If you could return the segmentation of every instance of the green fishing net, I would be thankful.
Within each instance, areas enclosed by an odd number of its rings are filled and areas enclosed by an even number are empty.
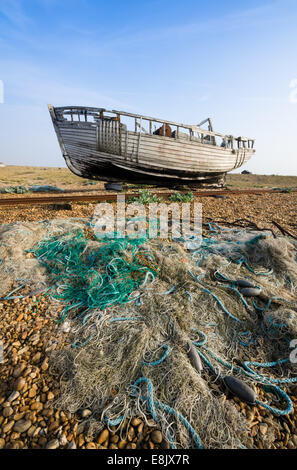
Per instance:
[[[76,232],[70,232],[60,236],[54,236],[41,240],[33,252],[41,264],[45,266],[50,277],[51,285],[50,291],[51,296],[65,305],[60,318],[62,322],[70,310],[74,309],[82,315],[89,310],[96,309],[102,310],[116,304],[124,304],[135,300],[133,293],[140,286],[153,281],[158,274],[158,268],[152,254],[145,244],[145,238],[136,239],[125,237],[118,238],[117,233],[113,234],[113,238],[106,237],[99,241],[89,240],[81,229]]]

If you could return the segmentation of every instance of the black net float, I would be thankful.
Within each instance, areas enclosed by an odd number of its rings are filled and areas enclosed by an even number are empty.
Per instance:
[[[248,297],[252,297],[259,296],[259,295],[261,292],[261,288],[253,287],[251,288],[245,288],[241,289],[241,294]]]
[[[235,281],[237,285],[238,286],[244,288],[253,288],[255,287],[254,284],[253,285],[250,281],[243,279],[239,279]]]
[[[186,344],[186,350],[191,363],[196,370],[200,373],[202,372],[203,368],[201,360],[199,355],[196,350],[196,349],[192,343],[188,341]]]
[[[230,392],[235,395],[241,400],[247,403],[254,404],[257,396],[255,391],[250,387],[239,379],[232,376],[227,376],[224,378],[224,382]]]

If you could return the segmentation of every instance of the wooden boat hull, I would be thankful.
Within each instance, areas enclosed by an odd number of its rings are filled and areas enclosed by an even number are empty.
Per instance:
[[[239,167],[250,159],[255,150],[251,148],[226,148],[196,139],[176,138],[128,130],[117,121],[108,121],[97,118],[96,122],[85,122],[62,119],[61,114],[54,112],[57,108],[49,107],[53,122],[65,161],[70,170],[77,175],[85,178],[109,181],[122,181],[149,184],[160,184],[170,186],[178,183],[185,184],[220,183],[226,173]]]

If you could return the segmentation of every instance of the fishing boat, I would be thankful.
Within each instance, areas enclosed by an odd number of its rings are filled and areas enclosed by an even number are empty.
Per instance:
[[[48,105],[49,110],[64,159],[69,169],[77,175],[84,178],[114,182],[124,182],[165,186],[172,187],[181,185],[200,186],[210,185],[219,187],[224,185],[226,173],[240,167],[250,159],[254,152],[254,139],[221,134],[213,131],[212,120],[208,118],[196,125],[189,125],[116,110],[109,111],[103,108],[73,106],[59,107]]]

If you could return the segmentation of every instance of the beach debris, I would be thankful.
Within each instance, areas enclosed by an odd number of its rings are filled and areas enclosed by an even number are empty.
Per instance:
[[[56,204],[52,204],[48,205],[48,209],[57,211],[62,210],[72,210],[72,204],[70,203],[54,203]]]
[[[38,193],[39,192],[57,192],[62,193],[60,192],[65,192],[65,190],[61,188],[55,187],[57,186],[45,185],[39,185],[37,186],[30,186],[29,189],[30,191]]]
[[[117,191],[121,192],[122,190],[122,183],[118,182],[113,182],[111,183],[105,183],[105,188],[106,190]]]

